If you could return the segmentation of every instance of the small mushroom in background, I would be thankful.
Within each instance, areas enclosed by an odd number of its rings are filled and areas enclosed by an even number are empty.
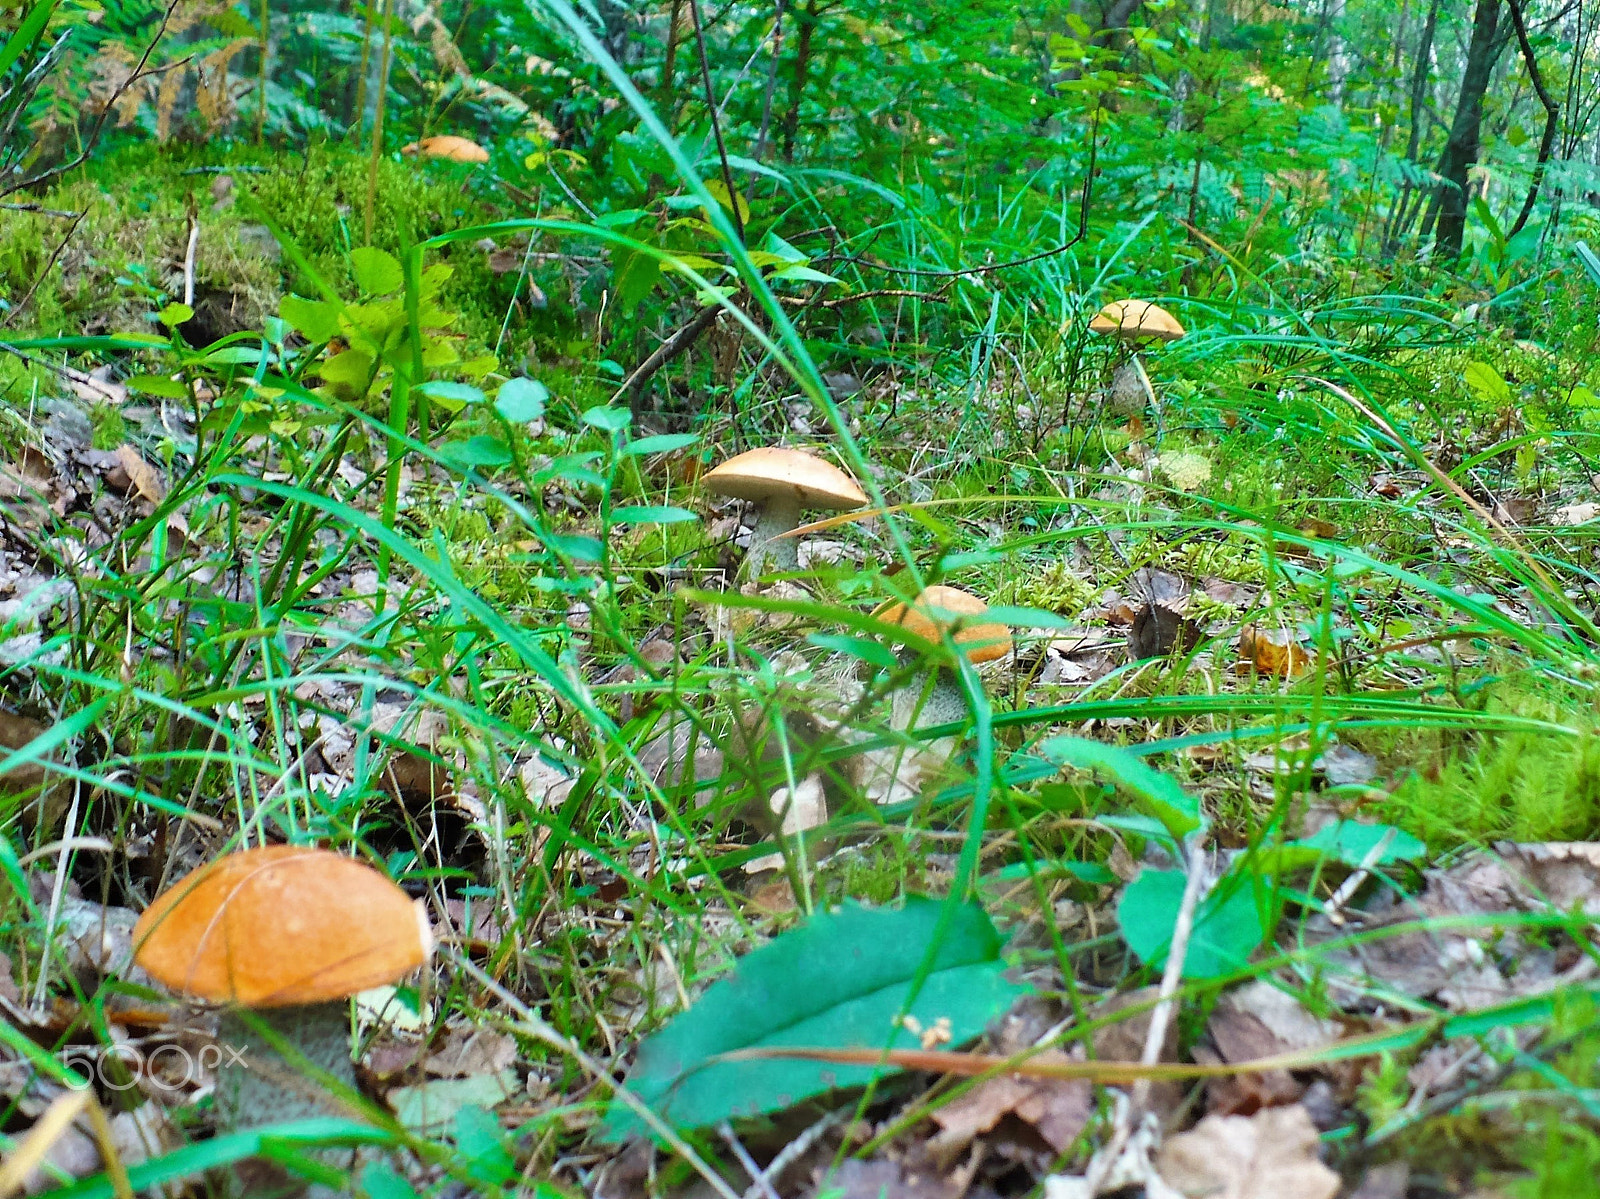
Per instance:
[[[427,962],[433,942],[425,911],[388,878],[362,862],[323,849],[278,845],[232,853],[189,874],[154,900],[133,929],[135,961],[165,986],[189,999],[227,1005],[218,1034],[222,1052],[214,1093],[219,1125],[225,1131],[331,1114],[349,1115],[348,1108],[306,1069],[308,1064],[354,1091],[349,998],[363,990],[395,982]],[[262,1032],[263,1028],[296,1052],[283,1055]]]
[[[1185,336],[1185,329],[1169,312],[1152,302],[1140,300],[1121,300],[1105,305],[1090,322],[1090,330],[1097,334],[1114,336],[1131,346],[1130,358],[1118,366],[1106,395],[1110,409],[1121,415],[1131,415],[1143,410],[1154,396],[1138,353],[1139,344],[1149,341],[1173,341]]]
[[[895,600],[879,607],[872,615],[883,622],[899,625],[923,639],[937,643],[949,632],[957,650],[975,665],[999,659],[1011,652],[1012,640],[1006,625],[981,620],[989,608],[981,598],[957,588],[936,584],[925,589],[910,605]],[[926,680],[901,689],[894,695],[890,726],[901,732],[966,720],[969,705],[953,669],[939,665],[928,687]],[[954,740],[948,738],[929,744],[917,757],[918,769],[924,774],[948,760],[954,750]],[[909,661],[915,651],[901,650],[901,661]]]
[[[416,143],[410,143],[402,148],[402,153],[410,155],[419,154],[424,157],[437,158],[460,163],[485,163],[489,161],[489,153],[487,149],[469,139],[454,135],[440,135],[424,138]]]
[[[745,564],[746,572],[758,578],[770,563],[778,572],[799,570],[797,538],[779,536],[798,528],[803,509],[851,510],[867,505],[868,498],[851,475],[806,451],[777,447],[753,449],[727,460],[703,476],[703,482],[712,493],[746,500],[756,504],[758,516]]]

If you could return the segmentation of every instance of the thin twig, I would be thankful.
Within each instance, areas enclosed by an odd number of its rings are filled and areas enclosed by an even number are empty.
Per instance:
[[[7,326],[28,307],[37,291],[59,260],[85,216],[87,212],[78,215],[20,301],[0,318],[0,328]]]
[[[38,215],[62,219],[81,219],[85,214],[81,212],[75,212],[49,208],[36,203],[0,203],[0,210],[34,213]]]
[[[718,115],[717,105],[711,77],[699,7],[698,0],[688,0],[689,9],[694,26],[702,79],[711,126],[718,152],[723,180],[735,230],[740,242],[744,242],[744,225],[739,209],[740,195],[735,191],[726,149]]]
[[[611,402],[615,403],[626,395],[631,401],[638,396],[653,375],[664,366],[690,347],[713,322],[722,306],[713,304],[701,308],[687,324],[679,329],[633,370],[613,395]]]
[[[1398,832],[1396,828],[1390,827],[1362,858],[1357,868],[1330,897],[1323,907],[1323,915],[1336,926],[1342,926],[1345,922],[1340,910],[1350,899],[1370,875],[1371,870],[1393,842]]]
[[[194,301],[196,262],[200,228],[196,214],[192,209],[189,215],[189,228],[183,272],[184,286],[184,304],[192,309]]]
[[[748,1151],[737,1137],[728,1121],[724,1120],[718,1126],[717,1131],[753,1182],[751,1189],[767,1199],[781,1199],[771,1182],[750,1155]]]

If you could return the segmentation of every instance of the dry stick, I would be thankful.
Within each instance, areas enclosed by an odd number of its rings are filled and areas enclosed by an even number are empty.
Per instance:
[[[189,230],[184,265],[184,304],[192,309],[194,301],[196,261],[200,228],[196,214],[192,210],[189,215]]]
[[[1175,1004],[1174,997],[1179,987],[1188,944],[1193,928],[1195,910],[1200,899],[1204,862],[1203,836],[1198,836],[1191,850],[1185,888],[1176,919],[1155,1007],[1152,1013],[1140,1065],[1147,1068],[1157,1065]],[[1112,1138],[1105,1149],[1095,1155],[1085,1178],[1087,1192],[1093,1196],[1121,1156],[1136,1123],[1142,1118],[1151,1087],[1151,1078],[1141,1076],[1132,1086],[1129,1103],[1118,1109]]]
[[[34,214],[56,218],[77,220],[83,217],[85,213],[48,208],[36,203],[0,203],[0,210],[34,213]]]
[[[1357,868],[1330,897],[1323,907],[1323,915],[1336,926],[1341,926],[1346,922],[1340,911],[1370,875],[1372,868],[1395,839],[1398,830],[1392,826],[1364,855]]]
[[[763,160],[768,145],[777,72],[783,44],[783,18],[785,10],[785,0],[776,0],[771,56],[764,89],[762,113],[756,143],[751,157],[758,162]]]
[[[64,893],[68,863],[71,853],[70,845],[78,822],[82,786],[80,779],[75,781],[65,828],[69,836],[63,841],[53,882],[50,902],[46,918],[44,941],[33,1005],[35,1011],[43,1011],[50,965],[51,944]]]
[[[748,1151],[737,1137],[728,1121],[724,1120],[718,1126],[717,1131],[753,1182],[752,1189],[767,1199],[781,1199],[771,1182],[750,1155]]]
[[[627,395],[631,404],[642,392],[644,387],[659,370],[689,348],[714,321],[722,306],[713,304],[701,308],[688,324],[679,329],[633,370],[610,399],[613,404]]]
[[[726,149],[720,125],[716,100],[711,78],[698,0],[687,0],[694,27],[702,80],[710,122],[719,156],[722,174],[735,231],[740,242],[744,242],[744,226],[739,210],[739,194],[735,191]]]
[[[603,1065],[552,1027],[535,1011],[463,955],[452,951],[448,956],[454,965],[468,974],[521,1017],[512,1024],[526,1035],[572,1058],[597,1081],[612,1087],[615,1096],[698,1173],[722,1199],[743,1199],[740,1195],[646,1104],[626,1086],[617,1083]]]

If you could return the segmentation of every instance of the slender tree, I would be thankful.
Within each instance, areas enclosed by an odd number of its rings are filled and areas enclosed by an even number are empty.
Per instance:
[[[1468,177],[1480,151],[1484,99],[1499,56],[1507,42],[1500,32],[1501,0],[1477,0],[1470,40],[1454,117],[1436,172],[1441,179],[1423,231],[1433,224],[1435,251],[1451,262],[1461,254],[1466,221]]]

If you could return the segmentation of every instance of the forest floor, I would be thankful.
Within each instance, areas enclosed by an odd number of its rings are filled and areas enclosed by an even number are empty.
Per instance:
[[[1214,277],[1155,299],[1186,326],[1182,339],[1136,346],[1088,330],[1107,293],[1037,262],[1004,284],[1035,296],[1012,325],[918,327],[902,297],[826,334],[724,316],[644,388],[619,386],[655,342],[603,335],[604,238],[493,224],[517,212],[466,187],[467,167],[384,163],[380,230],[409,222],[435,243],[356,251],[366,161],[329,153],[265,167],[199,155],[113,163],[41,200],[82,227],[38,214],[0,226],[0,263],[62,243],[0,344],[0,607],[4,700],[0,1082],[13,1166],[67,1195],[117,1194],[119,1160],[137,1187],[200,1185],[249,1155],[366,1195],[506,1193],[947,1199],[1112,1194],[1393,1198],[1600,1195],[1600,1023],[1596,1017],[1600,783],[1594,282],[1558,262],[1514,302],[1437,277],[1390,278],[1304,262],[1293,280]],[[226,851],[283,840],[321,844],[367,860],[426,903],[439,950],[425,971],[354,1004],[358,1088],[321,1123],[220,1135],[203,1053],[215,1015],[177,1002],[131,961],[133,922],[159,891]],[[795,572],[749,578],[749,506],[701,485],[711,465],[759,444],[806,446],[856,475],[871,504],[801,531]],[[909,636],[879,607],[939,582],[982,596],[1013,642],[994,662]],[[960,720],[919,727],[906,710],[955,693]],[[358,1144],[355,1166],[307,1150]],[[803,274],[772,286],[814,300]]]

